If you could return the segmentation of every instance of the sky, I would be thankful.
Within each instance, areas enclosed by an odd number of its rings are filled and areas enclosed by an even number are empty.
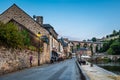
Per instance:
[[[75,40],[80,41],[90,39],[93,37],[100,38],[104,37],[109,34],[111,34],[115,29],[116,31],[120,30],[120,0],[0,0],[0,14],[3,12],[13,4],[15,3],[17,5],[22,9],[28,14],[32,17],[34,15],[39,16],[43,16],[44,20],[43,23],[45,24],[49,24],[53,26],[55,30],[59,35],[59,37],[65,37],[70,39],[71,40]]]

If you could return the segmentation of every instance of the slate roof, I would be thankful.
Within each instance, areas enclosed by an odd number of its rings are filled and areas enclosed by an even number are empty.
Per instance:
[[[59,36],[58,35],[56,31],[55,31],[53,27],[49,24],[43,24],[43,26],[49,33],[50,34],[55,38],[56,38],[52,32],[49,30],[52,29],[54,31],[55,35]]]
[[[59,39],[59,40],[63,46],[63,47],[67,47],[68,45],[69,44],[65,42],[63,38]]]
[[[50,29],[50,28],[54,30],[52,31],[54,31],[56,35],[58,35],[56,31],[54,29],[50,24],[43,24],[43,27],[46,29]]]

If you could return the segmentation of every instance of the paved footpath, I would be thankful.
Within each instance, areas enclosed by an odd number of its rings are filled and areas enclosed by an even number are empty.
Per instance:
[[[2,76],[0,76],[0,80],[80,80],[80,76],[77,65],[76,66],[75,59],[68,59],[70,60],[66,60],[58,63],[42,66],[29,69],[27,69],[20,71],[9,74]]]
[[[120,76],[117,75],[104,69],[99,67],[95,65],[92,66],[94,67],[90,67],[90,63],[87,65],[82,65],[81,67],[85,73],[89,76],[90,80],[120,80]]]

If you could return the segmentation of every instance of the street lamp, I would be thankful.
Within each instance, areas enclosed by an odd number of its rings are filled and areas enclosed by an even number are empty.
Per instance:
[[[40,66],[40,41],[41,33],[39,31],[37,35],[39,37],[39,41],[38,50],[38,66]]]

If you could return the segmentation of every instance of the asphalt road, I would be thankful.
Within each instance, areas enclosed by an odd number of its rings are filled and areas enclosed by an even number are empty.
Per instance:
[[[28,69],[23,70],[16,72],[12,73],[2,76],[0,76],[0,80],[80,80],[80,76],[77,66],[75,62],[75,59],[70,59],[68,60],[67,60],[57,63],[47,65],[39,66],[41,67],[36,67]]]

